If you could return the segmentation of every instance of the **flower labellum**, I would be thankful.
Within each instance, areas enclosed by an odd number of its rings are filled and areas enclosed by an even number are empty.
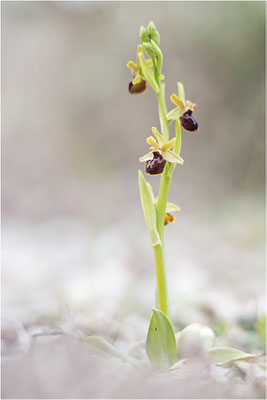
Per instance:
[[[180,118],[181,124],[185,131],[196,132],[198,128],[198,124],[196,120],[192,117],[192,110],[187,110]]]
[[[156,175],[161,174],[163,173],[166,162],[166,161],[163,157],[159,152],[153,152],[153,159],[146,161],[145,171],[147,174]]]
[[[133,84],[133,82],[130,82],[128,87],[129,93],[134,94],[139,94],[144,93],[147,89],[146,82],[145,80],[141,80],[139,83]]]
[[[175,217],[168,213],[166,213],[165,216],[164,221],[164,225],[166,225],[170,223],[173,223],[175,221]]]

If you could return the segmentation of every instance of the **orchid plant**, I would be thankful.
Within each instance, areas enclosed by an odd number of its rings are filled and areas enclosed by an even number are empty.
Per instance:
[[[165,92],[164,75],[162,74],[163,56],[159,46],[160,42],[160,36],[152,21],[146,29],[142,26],[140,30],[140,37],[142,44],[137,47],[137,62],[129,61],[127,65],[130,69],[134,79],[129,83],[129,92],[132,94],[139,94],[144,93],[147,89],[147,84],[149,84],[156,94],[158,99],[159,109],[159,117],[161,133],[154,127],[151,128],[154,135],[147,138],[147,142],[150,146],[150,152],[140,158],[139,162],[145,162],[145,173],[151,175],[161,175],[159,191],[157,199],[154,198],[150,185],[145,179],[141,171],[139,171],[139,185],[142,205],[154,252],[157,280],[157,294],[159,309],[167,318],[169,314],[164,246],[164,226],[171,222],[175,219],[169,214],[168,196],[171,180],[176,164],[183,165],[183,160],[180,155],[182,142],[181,137],[181,126],[184,130],[196,133],[198,130],[198,124],[192,115],[193,110],[197,106],[190,101],[185,101],[185,94],[183,84],[179,82],[177,83],[178,93],[178,97],[174,92],[171,97],[171,101],[177,106],[168,113],[165,98]],[[175,121],[175,136],[170,140],[170,124]],[[178,211],[179,207],[173,204],[173,210]],[[143,90],[140,90],[140,85],[142,85]],[[145,52],[148,57],[145,57]]]
[[[150,22],[146,29],[142,26],[140,30],[140,43],[137,48],[137,62],[129,61],[127,65],[131,72],[133,78],[128,87],[129,94],[141,94],[146,92],[149,85],[157,95],[159,113],[160,131],[155,127],[151,128],[153,136],[148,136],[146,140],[150,147],[150,151],[138,160],[145,163],[145,174],[150,175],[161,175],[158,196],[154,196],[151,184],[146,180],[144,175],[139,169],[139,184],[142,207],[154,253],[156,275],[157,281],[157,308],[153,308],[146,341],[146,353],[151,365],[158,371],[163,372],[180,366],[187,356],[185,344],[198,344],[200,349],[207,355],[211,363],[216,364],[251,359],[254,355],[229,347],[215,347],[215,335],[212,329],[199,323],[193,323],[175,335],[170,319],[167,286],[164,245],[164,227],[175,220],[171,213],[179,211],[179,206],[168,201],[168,195],[172,177],[177,163],[182,166],[184,162],[180,154],[182,146],[182,131],[194,133],[198,133],[198,124],[192,114],[197,105],[185,99],[184,85],[180,82],[177,83],[177,94],[173,93],[170,98],[175,107],[168,112],[165,99],[165,90],[164,77],[162,73],[163,55],[159,46],[160,42],[160,36],[153,22]],[[91,336],[85,339],[94,348],[130,363],[135,367],[141,370],[146,364],[146,360],[139,360],[121,352],[110,343],[98,337]],[[170,139],[170,126],[174,121],[175,127],[175,136]]]

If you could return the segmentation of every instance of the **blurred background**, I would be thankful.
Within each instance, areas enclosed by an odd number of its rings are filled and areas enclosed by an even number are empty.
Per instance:
[[[150,88],[145,95],[133,96],[127,92],[131,75],[125,64],[130,60],[135,60],[140,27],[153,20],[161,35],[168,110],[173,107],[168,97],[176,90],[176,81],[183,81],[187,98],[198,104],[195,115],[200,127],[198,134],[183,133],[182,154],[185,164],[177,167],[173,179],[169,199],[181,207],[175,223],[166,227],[166,254],[172,318],[176,329],[197,321],[211,324],[219,333],[226,331],[231,343],[250,347],[249,340],[240,327],[252,327],[263,311],[264,279],[264,47],[265,27],[263,2],[2,2],[2,262],[2,315],[4,326],[26,328],[43,325],[78,328],[88,333],[103,333],[114,338],[115,332],[125,340],[144,340],[155,296],[155,280],[153,254],[141,209],[137,179],[139,157],[147,152],[146,137],[151,134],[150,126],[159,126],[156,96]],[[153,177],[149,180],[157,192],[159,177]]]

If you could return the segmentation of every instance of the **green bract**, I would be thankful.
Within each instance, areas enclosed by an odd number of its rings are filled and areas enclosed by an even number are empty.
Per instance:
[[[142,71],[144,78],[150,85],[155,91],[157,94],[159,91],[159,87],[154,77],[153,72],[149,67],[142,53],[139,53],[138,55],[139,61],[141,65]]]
[[[141,200],[144,215],[150,235],[152,246],[161,245],[161,241],[157,230],[156,223],[156,213],[151,194],[143,175],[141,171],[139,171],[139,184]]]

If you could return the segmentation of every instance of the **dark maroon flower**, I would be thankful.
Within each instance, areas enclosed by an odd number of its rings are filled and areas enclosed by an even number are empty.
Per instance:
[[[163,157],[159,152],[153,152],[153,159],[146,161],[145,170],[145,171],[147,174],[156,175],[161,174],[163,173],[166,162],[166,161]]]
[[[196,120],[192,117],[192,110],[187,110],[180,118],[181,124],[185,131],[196,132],[198,128],[198,124]]]
[[[130,82],[128,87],[129,93],[134,94],[139,94],[144,93],[147,89],[146,82],[145,80],[141,80],[139,83],[133,84],[133,82]]]

